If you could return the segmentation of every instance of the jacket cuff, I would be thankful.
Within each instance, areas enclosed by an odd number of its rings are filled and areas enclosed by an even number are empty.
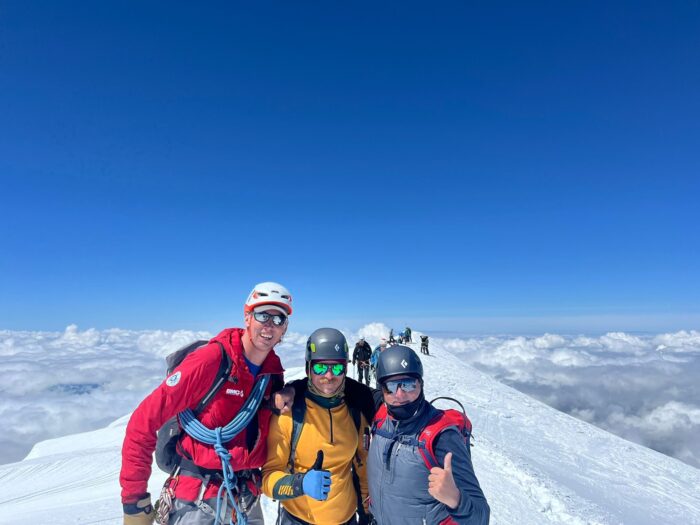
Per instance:
[[[273,489],[273,498],[279,501],[291,499],[298,497],[304,494],[303,487],[303,480],[304,474],[300,473],[295,474],[290,474],[285,476],[278,480]]]
[[[141,513],[150,514],[153,510],[153,506],[152,506],[149,493],[145,493],[137,498],[135,502],[123,503],[123,510],[124,514],[133,515]]]

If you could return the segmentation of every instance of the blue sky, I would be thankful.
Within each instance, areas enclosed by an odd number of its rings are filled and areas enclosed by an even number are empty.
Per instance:
[[[700,6],[696,3],[442,3],[355,3],[341,6],[330,3],[92,3],[15,2],[3,4],[0,20],[0,329],[57,330],[68,326],[215,330],[241,322],[241,304],[254,282],[278,279],[296,295],[295,330],[310,330],[324,323],[356,328],[369,321],[454,332],[673,330],[700,327],[700,273],[698,239],[700,180]]]

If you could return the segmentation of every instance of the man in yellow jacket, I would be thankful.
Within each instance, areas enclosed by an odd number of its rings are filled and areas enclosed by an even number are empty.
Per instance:
[[[369,444],[369,429],[373,417],[374,403],[369,388],[347,377],[348,345],[342,333],[332,328],[321,328],[310,335],[306,347],[307,379],[292,383],[296,393],[292,412],[272,417],[268,439],[268,457],[263,469],[263,491],[269,497],[281,501],[282,506],[279,524],[284,525],[341,525],[358,523],[357,512],[360,524],[368,522],[367,505],[368,487],[366,475],[366,461]]]

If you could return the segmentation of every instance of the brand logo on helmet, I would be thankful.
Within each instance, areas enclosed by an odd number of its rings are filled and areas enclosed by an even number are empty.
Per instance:
[[[404,369],[407,368],[408,364],[405,359],[403,360],[402,360],[400,364],[401,364],[401,365]]]
[[[336,352],[340,352],[340,347],[337,343],[335,346],[335,350]]]

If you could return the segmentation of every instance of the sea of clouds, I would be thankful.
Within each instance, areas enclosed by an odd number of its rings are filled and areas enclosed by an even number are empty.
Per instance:
[[[700,355],[700,331],[681,331],[676,333],[642,336],[619,333],[609,333],[599,337],[567,336],[548,334],[538,337],[485,337],[435,340],[441,345],[493,377],[557,409],[594,424],[624,438],[642,444],[694,466],[700,467]]]
[[[599,337],[569,336],[546,334],[540,337],[499,336],[443,339],[431,338],[434,354],[445,348],[486,373],[558,409],[597,425],[625,438],[645,445],[700,468],[700,384],[700,331],[681,332],[651,336],[610,333]],[[21,460],[36,442],[49,438],[100,428],[128,413],[164,378],[164,356],[193,340],[211,338],[212,333],[187,331],[80,330],[72,324],[62,332],[25,332],[0,330],[0,413],[4,430],[0,437],[0,464]],[[277,349],[286,368],[301,366],[307,334],[289,332]],[[388,334],[389,328],[381,323],[372,323],[355,332],[345,331],[351,345],[362,335],[374,346]],[[414,331],[414,342],[420,333]]]
[[[195,340],[212,338],[213,334],[193,331],[134,331],[118,329],[80,331],[76,325],[70,325],[62,332],[40,332],[0,330],[0,418],[3,422],[3,431],[0,435],[0,464],[21,460],[36,442],[46,439],[100,428],[134,410],[140,401],[163,380],[165,372],[164,356]],[[277,349],[290,355],[291,359],[285,360],[285,366],[296,366],[304,362],[302,350],[306,336],[289,332]]]

